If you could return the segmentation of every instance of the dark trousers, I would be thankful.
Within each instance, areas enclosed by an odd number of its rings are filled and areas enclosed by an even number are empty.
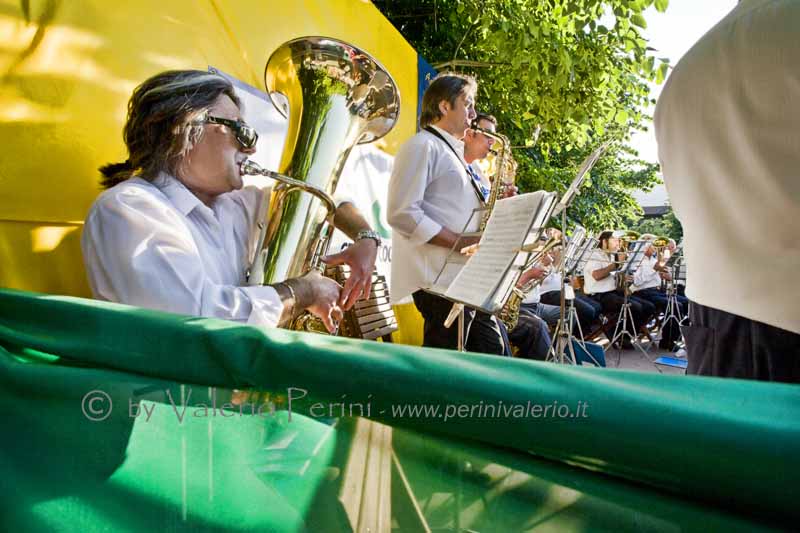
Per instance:
[[[444,328],[444,322],[452,309],[453,303],[441,297],[419,290],[412,294],[415,305],[422,315],[424,320],[424,329],[423,346],[452,349],[458,349],[458,324],[455,320],[450,328]],[[465,320],[465,347],[467,351],[501,355],[505,353],[505,348],[501,331],[495,317],[465,306],[464,310]]]
[[[690,302],[691,325],[682,327],[686,345],[688,361],[687,373],[700,375],[796,383],[800,383],[800,334],[795,333],[696,303]]]
[[[600,304],[583,295],[575,294],[574,306],[580,326],[584,336],[589,333],[593,322],[598,319],[601,312],[601,308]],[[560,291],[551,291],[541,294],[541,302],[550,305],[560,306]]]
[[[646,325],[650,318],[654,316],[656,311],[655,306],[646,300],[638,299],[633,296],[629,296],[630,308],[636,331],[629,331],[635,338],[638,330],[642,327]],[[618,289],[618,290],[594,294],[590,295],[592,299],[601,304],[603,313],[607,315],[618,314],[620,311],[624,302],[624,293]]]
[[[637,298],[644,299],[655,305],[658,312],[665,312],[668,302],[668,296],[665,292],[657,288],[649,288],[635,292]],[[676,342],[680,337],[680,331],[677,321],[671,319],[669,322],[663,325],[659,347],[666,350],[671,350]],[[688,300],[685,296],[676,295],[676,299],[682,317],[686,317],[688,310]]]
[[[528,310],[521,306],[519,313],[519,319],[516,326],[509,334],[509,338],[512,344],[518,347],[520,358],[540,360],[546,360],[547,355],[551,341],[548,327],[545,321]]]

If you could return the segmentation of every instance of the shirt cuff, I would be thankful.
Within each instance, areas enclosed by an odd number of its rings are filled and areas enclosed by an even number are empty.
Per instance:
[[[426,217],[424,217],[417,226],[413,232],[409,237],[409,241],[414,245],[420,245],[428,242],[441,231],[442,226],[431,219]]]
[[[272,327],[277,327],[284,308],[282,301],[277,292],[272,286],[254,286],[241,288],[249,298],[251,303],[251,311],[246,324],[259,326]]]

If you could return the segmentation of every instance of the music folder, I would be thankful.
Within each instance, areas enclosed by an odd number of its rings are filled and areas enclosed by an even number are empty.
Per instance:
[[[542,191],[497,200],[480,240],[477,252],[471,256],[450,285],[442,295],[449,300],[465,304],[491,314],[498,312],[504,304],[528,255],[527,249],[538,240],[541,230],[550,217],[556,198],[556,194]]]

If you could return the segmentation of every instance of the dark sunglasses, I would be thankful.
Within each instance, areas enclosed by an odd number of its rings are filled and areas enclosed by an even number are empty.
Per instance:
[[[203,122],[224,125],[231,129],[234,133],[237,140],[244,149],[249,149],[254,148],[258,139],[258,134],[256,130],[242,121],[236,121],[219,117],[211,116],[207,116]]]

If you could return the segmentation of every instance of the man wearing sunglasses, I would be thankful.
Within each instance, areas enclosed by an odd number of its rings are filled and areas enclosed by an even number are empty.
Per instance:
[[[253,243],[263,206],[264,191],[254,187],[243,187],[241,164],[256,151],[257,132],[242,121],[240,103],[230,82],[221,76],[201,71],[169,71],[153,76],[133,91],[123,135],[130,157],[124,162],[101,167],[103,191],[89,211],[82,237],[82,249],[92,292],[96,298],[189,315],[222,318],[259,325],[274,326],[284,324],[297,311],[306,309],[320,317],[331,332],[358,298],[368,294],[378,241],[364,237],[343,252],[326,258],[330,263],[347,263],[353,272],[345,288],[315,272],[268,286],[245,286],[245,274],[254,253]],[[351,203],[342,204],[337,210],[334,221],[351,239],[370,230],[369,225]]]

